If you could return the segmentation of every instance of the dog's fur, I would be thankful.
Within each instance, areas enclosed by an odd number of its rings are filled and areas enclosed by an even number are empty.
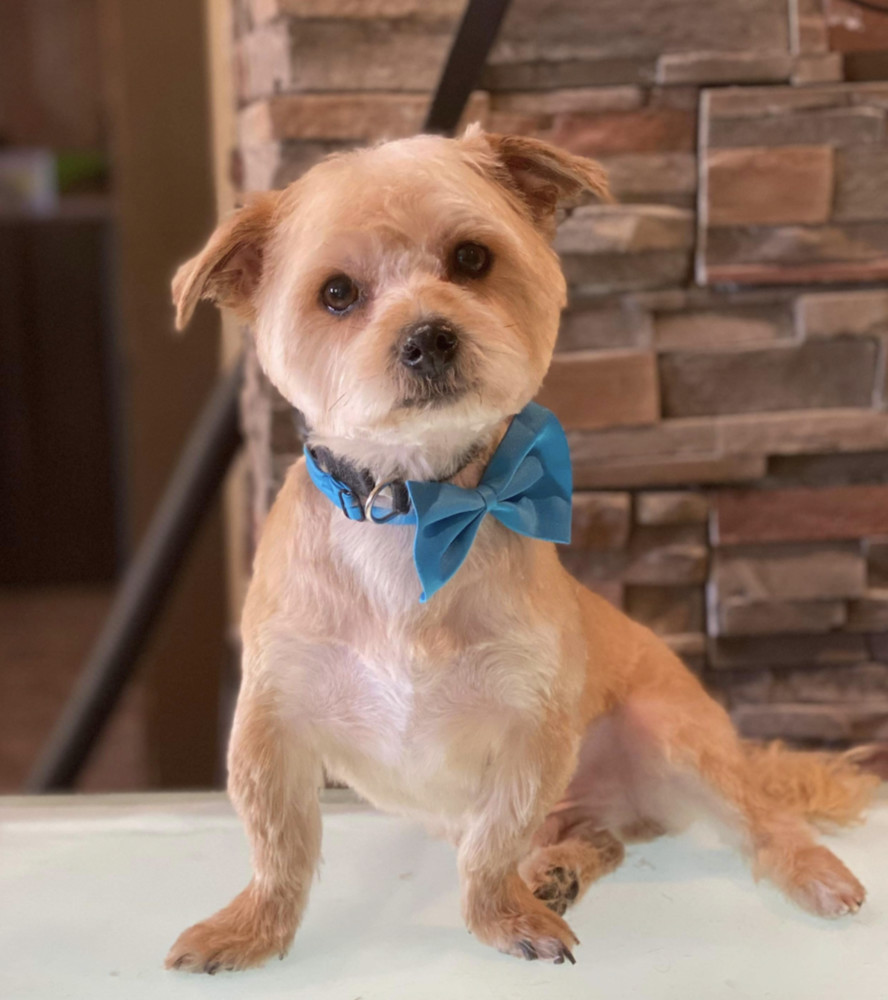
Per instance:
[[[575,582],[560,565],[554,546],[511,533],[492,518],[485,519],[468,559],[452,580],[425,605],[411,559],[412,528],[352,522],[313,487],[302,460],[293,467],[265,525],[243,618],[244,674],[230,746],[230,792],[251,839],[255,875],[249,886],[218,914],[184,932],[168,955],[168,966],[192,970],[241,969],[286,952],[303,915],[320,854],[319,788],[325,771],[382,808],[419,818],[456,843],[465,921],[478,939],[517,957],[569,960],[576,939],[560,914],[598,877],[620,864],[623,842],[677,828],[690,806],[713,813],[739,833],[756,869],[808,910],[831,918],[859,909],[865,890],[837,857],[814,841],[808,820],[853,821],[878,783],[848,758],[752,748],[739,741],[726,714],[662,641]],[[535,140],[484,134],[475,127],[459,140],[423,136],[329,158],[284,192],[261,195],[221,225],[201,254],[181,268],[173,287],[181,327],[202,296],[234,309],[254,327],[259,358],[270,379],[307,420],[311,441],[372,471],[377,478],[445,479],[474,487],[510,419],[536,395],[551,360],[566,286],[551,244],[557,206],[589,191],[607,197],[601,168]],[[406,327],[440,316],[460,332],[458,364],[444,395],[422,396],[396,354]],[[494,253],[491,273],[475,281],[454,280],[447,261],[461,241],[484,243]],[[359,282],[362,300],[345,316],[331,315],[318,298],[325,281],[343,272]]]

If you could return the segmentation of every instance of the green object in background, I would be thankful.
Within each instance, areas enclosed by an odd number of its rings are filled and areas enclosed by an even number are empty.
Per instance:
[[[100,151],[77,151],[73,152],[58,152],[57,157],[57,176],[59,193],[63,195],[87,191],[91,192],[104,190],[107,186],[109,177],[109,165],[107,156]]]

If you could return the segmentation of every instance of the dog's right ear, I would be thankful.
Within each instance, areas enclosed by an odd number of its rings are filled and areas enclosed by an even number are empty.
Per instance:
[[[181,331],[188,323],[200,298],[209,299],[236,312],[245,322],[254,319],[254,297],[261,280],[266,246],[272,234],[281,192],[269,192],[252,197],[248,203],[220,224],[201,253],[180,267],[172,283],[173,301],[176,307],[176,328]]]

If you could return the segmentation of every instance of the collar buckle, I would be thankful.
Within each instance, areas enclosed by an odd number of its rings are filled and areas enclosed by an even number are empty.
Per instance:
[[[338,497],[340,508],[347,519],[360,522],[366,520],[365,508],[362,507],[358,499],[351,490],[341,487],[338,491]],[[355,506],[350,508],[346,504],[347,498],[355,502]]]
[[[376,484],[371,491],[363,505],[363,518],[375,524],[383,524],[398,516],[398,511],[395,509],[393,497],[392,504],[392,509],[387,513],[382,516],[376,516],[373,510],[373,506],[377,498],[384,490],[393,486],[399,481],[397,479]]]

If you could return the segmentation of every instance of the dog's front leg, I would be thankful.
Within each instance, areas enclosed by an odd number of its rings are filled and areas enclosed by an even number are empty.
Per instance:
[[[481,940],[509,954],[531,960],[539,958],[555,962],[574,961],[570,948],[579,942],[565,921],[534,896],[519,874],[517,866],[529,849],[531,838],[569,780],[575,764],[575,748],[568,743],[555,749],[540,733],[534,738],[518,738],[491,770],[489,790],[460,839],[458,857],[464,918],[470,931]]]
[[[166,967],[213,974],[219,969],[237,970],[259,965],[273,955],[283,956],[290,945],[304,911],[320,852],[321,826],[318,792],[321,780],[321,764],[308,739],[280,720],[273,696],[246,682],[238,700],[229,753],[229,794],[246,827],[251,844],[254,879],[231,903],[213,916],[183,932],[166,958]]]

